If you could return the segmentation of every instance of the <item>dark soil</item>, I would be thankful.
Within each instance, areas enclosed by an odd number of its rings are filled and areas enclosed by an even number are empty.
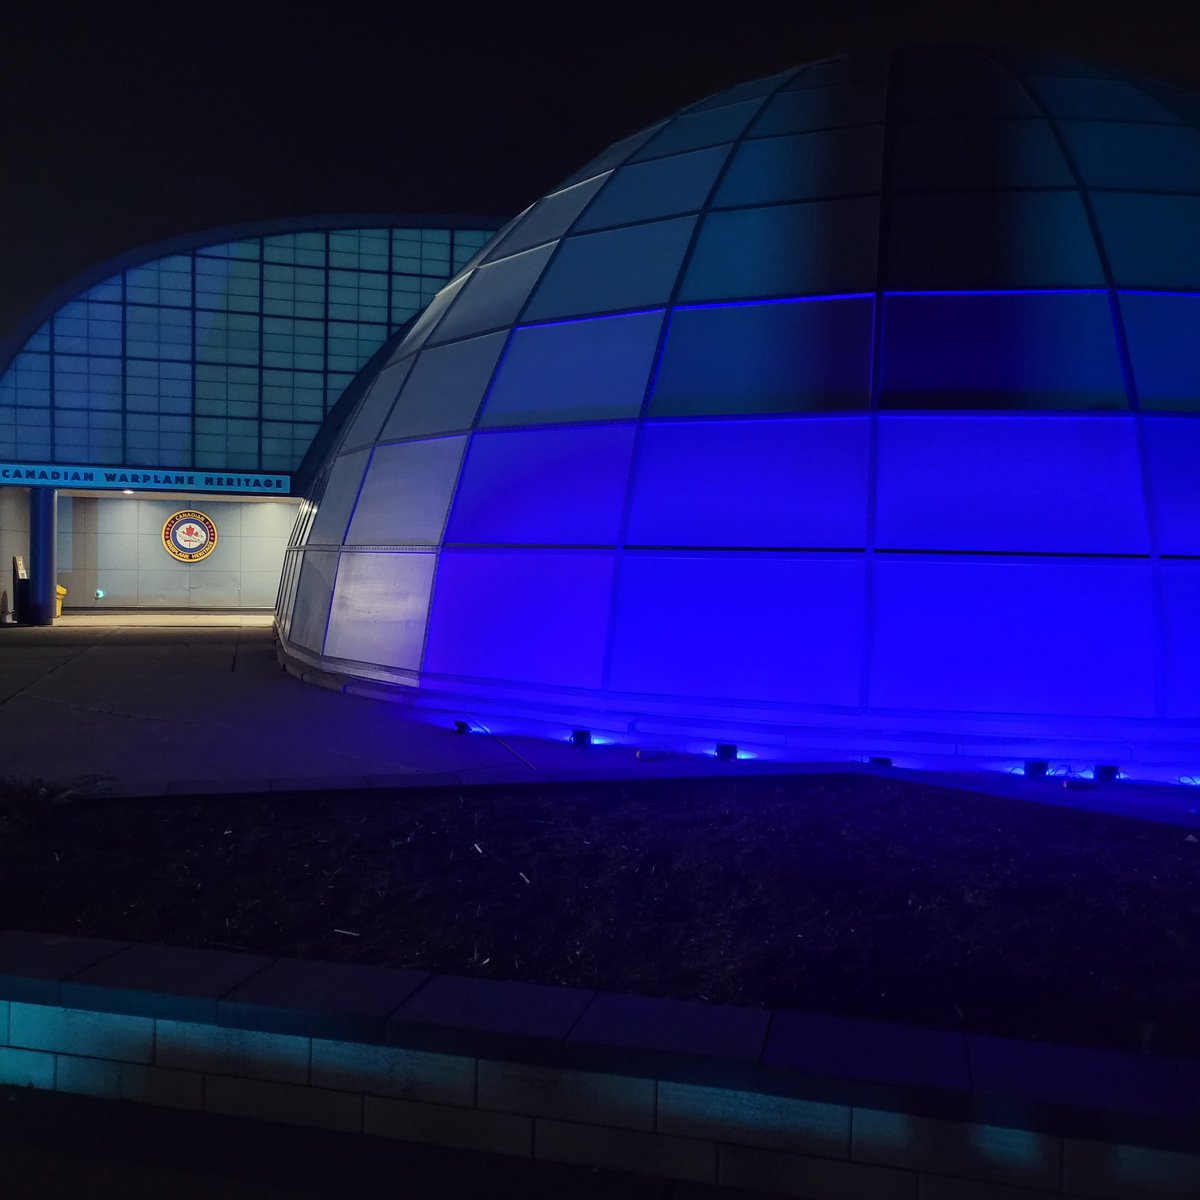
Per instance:
[[[742,1005],[803,1009],[946,1028],[1157,1053],[1200,1054],[1200,845],[1185,828],[971,794],[898,779],[841,775],[142,800],[83,799],[16,805],[0,823],[0,926],[358,962]]]

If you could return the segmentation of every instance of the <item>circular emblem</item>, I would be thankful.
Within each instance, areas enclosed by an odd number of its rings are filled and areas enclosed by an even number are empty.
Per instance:
[[[218,534],[215,524],[207,514],[193,510],[181,510],[171,515],[164,524],[162,531],[163,546],[172,557],[182,562],[193,563],[206,558],[216,546]]]

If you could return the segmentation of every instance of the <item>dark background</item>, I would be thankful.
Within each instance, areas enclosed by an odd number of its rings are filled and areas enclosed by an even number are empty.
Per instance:
[[[738,0],[721,3],[522,3],[392,4],[383,15],[356,2],[303,5],[41,0],[0,24],[0,126],[2,132],[0,336],[36,302],[89,266],[144,243],[180,233],[253,219],[326,212],[432,212],[512,215],[613,141],[719,88],[832,53],[906,44],[955,43],[1013,46],[1068,53],[1200,89],[1200,2],[1188,0]]]

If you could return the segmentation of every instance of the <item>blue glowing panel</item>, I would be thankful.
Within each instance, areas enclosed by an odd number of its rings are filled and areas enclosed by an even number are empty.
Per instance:
[[[649,423],[642,429],[626,544],[671,547],[863,547],[866,541],[868,432],[867,418],[807,418],[796,420]]]
[[[1120,286],[1195,290],[1200,274],[1200,197],[1109,192],[1092,192],[1091,199],[1116,282]]]
[[[762,100],[755,99],[714,109],[682,115],[669,122],[639,150],[631,156],[631,163],[733,141],[742,133],[762,105]]]
[[[410,670],[419,669],[436,556],[430,553],[349,553],[341,555],[325,651],[330,657]]]
[[[864,291],[875,288],[878,198],[871,197],[710,213],[704,218],[699,238],[687,270],[680,296],[681,302]]]
[[[303,555],[289,632],[289,640],[294,644],[317,654],[322,653],[338,557],[338,553],[308,550]]]
[[[663,318],[661,310],[645,313],[518,328],[513,335],[479,421],[482,426],[527,424],[637,417],[641,409]]]
[[[306,542],[311,545],[341,545],[345,535],[359,492],[370,451],[360,450],[335,459]]]
[[[696,218],[682,217],[604,232],[572,236],[565,240],[523,315],[523,320],[534,321],[584,313],[661,306],[669,300]]]
[[[1116,79],[1033,76],[1024,81],[1046,108],[1051,116],[1059,118],[1158,123],[1178,123],[1178,118],[1160,103],[1132,82]]]
[[[722,699],[853,706],[858,700],[862,639],[864,569],[861,562],[785,555],[731,553],[702,555],[626,555],[621,563],[614,626],[610,688],[616,691]]]
[[[509,233],[494,242],[482,261],[490,262],[560,237],[565,233],[605,181],[606,176],[598,176],[546,196],[518,221]]]
[[[718,172],[728,156],[728,147],[706,149],[622,168],[610,177],[606,185],[572,228],[574,233],[610,226],[697,211],[703,206]]]
[[[434,343],[503,327],[515,321],[554,250],[554,245],[546,245],[476,268],[453,304],[430,338]]]
[[[870,383],[872,299],[857,298],[676,309],[672,314],[662,359],[649,407],[651,416],[714,415],[862,408],[868,406]]]
[[[1180,417],[1144,417],[1142,423],[1158,547],[1162,554],[1200,555],[1200,420]]]
[[[1135,427],[1132,418],[1076,418],[1060,420],[1037,416],[979,416],[883,416],[879,422],[876,544],[879,548],[965,550],[1019,553],[1149,553],[1149,544]]]
[[[440,555],[425,663],[427,673],[588,688],[600,687],[612,586],[613,560],[609,554],[556,551],[480,552],[446,550]]]
[[[1105,280],[1081,198],[1077,192],[992,192],[897,195],[891,203],[889,289],[900,290],[1082,287],[1103,287]]]
[[[815,87],[781,92],[770,100],[751,130],[751,138],[875,123],[883,121],[885,104],[885,88],[881,81],[826,87]]]
[[[341,445],[345,449],[355,448],[372,443],[379,437],[381,428],[393,405],[415,361],[412,356],[381,369],[372,383],[346,431]]]
[[[891,408],[1026,409],[1125,409],[1127,401],[1106,294],[1090,293],[894,296],[885,299],[882,406]]]
[[[574,428],[488,432],[473,435],[446,535],[446,542],[495,544],[586,545],[613,545],[617,541],[634,437],[633,425],[607,425]]]
[[[981,123],[945,119],[897,126],[896,147],[892,160],[892,186],[898,190],[930,191],[944,188],[1041,187],[1072,187],[1075,181],[1048,123],[1039,119],[1018,119]]]
[[[1132,293],[1120,293],[1120,303],[1140,407],[1145,411],[1200,411],[1200,325],[1200,295]]]
[[[435,545],[440,539],[466,440],[460,436],[383,445],[376,448],[346,537],[346,545]]]
[[[380,435],[383,440],[463,430],[470,427],[485,393],[506,338],[504,331],[442,347],[432,347],[421,352]]]
[[[1099,122],[1066,121],[1059,126],[1084,183],[1096,188],[1134,188],[1139,190],[1200,192],[1200,131],[1186,126],[1145,125]]]
[[[713,204],[718,207],[734,207],[875,191],[879,189],[883,141],[883,126],[865,126],[742,142],[722,180]]]
[[[1170,563],[1163,565],[1161,575],[1164,605],[1165,641],[1164,657],[1167,718],[1200,718],[1200,622],[1196,619],[1200,610],[1200,568],[1197,564]]]
[[[1151,571],[1147,565],[1065,561],[1050,562],[898,560],[885,556],[876,558],[874,664],[871,703],[882,708],[1146,718],[1154,715],[1154,629]]]

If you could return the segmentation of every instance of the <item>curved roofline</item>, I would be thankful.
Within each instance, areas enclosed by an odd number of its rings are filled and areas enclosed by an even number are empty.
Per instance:
[[[468,214],[371,212],[367,213],[323,214],[265,219],[209,228],[178,235],[136,247],[96,264],[72,278],[49,294],[23,315],[0,342],[0,374],[6,371],[26,341],[59,309],[82,293],[116,274],[172,255],[192,252],[205,246],[246,239],[287,233],[382,227],[489,229],[496,230],[512,218],[492,215]]]

